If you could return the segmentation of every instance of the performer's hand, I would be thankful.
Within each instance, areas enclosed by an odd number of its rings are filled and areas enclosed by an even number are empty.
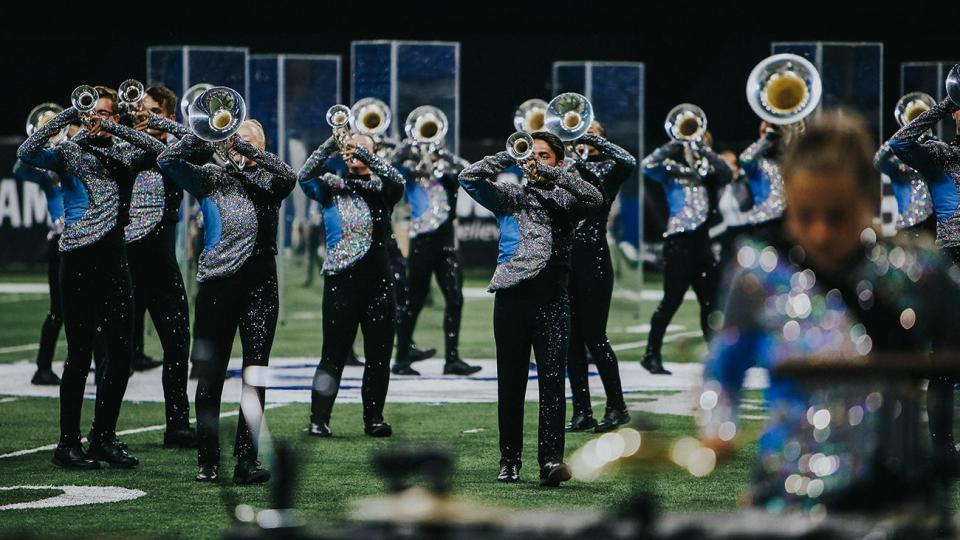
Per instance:
[[[149,126],[149,114],[144,111],[137,111],[132,117],[134,122],[133,129],[140,131],[145,131]]]
[[[103,131],[101,119],[98,115],[88,115],[84,120],[84,124],[88,132],[88,136],[97,136]]]

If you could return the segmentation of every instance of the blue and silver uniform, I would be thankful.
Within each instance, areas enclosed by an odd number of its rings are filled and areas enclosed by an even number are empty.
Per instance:
[[[411,207],[411,217],[409,233],[411,238],[424,234],[431,234],[439,231],[453,238],[453,224],[460,185],[457,178],[459,174],[469,163],[441,148],[436,154],[434,168],[444,172],[439,177],[431,171],[424,172],[416,169],[419,159],[414,146],[409,143],[403,143],[395,152],[393,160],[406,179],[404,197]]]
[[[899,213],[896,224],[898,230],[906,229],[918,225],[933,214],[933,203],[923,175],[915,169],[907,165],[894,154],[890,148],[889,144],[884,143],[875,155],[874,164],[879,171],[890,178]]]
[[[626,150],[603,137],[588,134],[581,137],[577,142],[589,145],[598,150],[599,154],[587,157],[585,161],[576,161],[575,165],[580,172],[583,179],[592,183],[603,195],[603,202],[597,210],[589,214],[576,228],[575,237],[577,244],[596,245],[606,242],[607,223],[612,204],[618,195],[621,186],[627,180],[637,164],[636,158]]]
[[[756,141],[741,153],[739,157],[739,163],[745,174],[753,199],[753,208],[747,213],[747,223],[753,225],[762,224],[782,217],[785,209],[785,202],[783,181],[777,162],[768,155],[775,136],[774,132],[770,132]]]
[[[859,358],[874,354],[928,351],[932,342],[954,347],[959,331],[952,309],[960,299],[957,280],[949,276],[936,252],[889,243],[866,244],[837,271],[827,274],[804,264],[792,249],[751,242],[741,245],[731,271],[722,327],[711,341],[704,372],[705,383],[698,420],[704,439],[733,440],[746,373],[753,366],[768,369],[769,385],[765,392],[770,417],[758,442],[758,464],[751,492],[753,503],[775,509],[794,504],[809,507],[856,488],[890,482],[914,462],[902,461],[900,470],[884,471],[877,467],[898,467],[884,453],[879,436],[888,420],[879,410],[883,380],[864,377],[846,384],[807,383],[774,370],[784,362],[813,358]],[[909,470],[908,478],[919,471]]]
[[[718,185],[728,183],[732,175],[728,165],[709,148],[700,147],[699,151],[708,162],[713,173],[703,177],[697,170],[686,164],[686,145],[677,141],[671,141],[660,147],[644,159],[641,164],[645,175],[663,185],[666,196],[669,214],[666,230],[663,235],[665,238],[676,234],[694,231],[705,224],[711,212],[709,199],[707,181],[713,179]]]
[[[229,276],[237,272],[247,259],[258,254],[277,254],[276,237],[278,222],[279,206],[295,185],[296,175],[292,168],[273,154],[260,150],[239,138],[235,138],[234,147],[237,152],[256,163],[240,171],[209,163],[214,151],[213,145],[190,134],[166,149],[157,159],[160,171],[199,200],[204,224],[204,247],[199,259],[198,282]]]
[[[919,115],[911,122],[899,130],[888,142],[890,148],[904,163],[920,172],[926,180],[937,222],[937,246],[944,248],[960,247],[960,147],[932,138],[925,138],[924,135],[942,119],[956,111],[958,107],[948,98]]]
[[[64,224],[64,208],[63,195],[58,176],[54,172],[34,167],[18,159],[13,168],[13,177],[22,182],[36,183],[45,194],[50,230],[48,237],[50,239],[62,233]]]
[[[368,175],[347,174],[342,177],[334,173],[330,166],[330,160],[339,150],[332,136],[313,152],[299,173],[299,183],[305,194],[320,203],[325,233],[327,254],[322,270],[325,275],[338,274],[350,268],[373,249],[385,248],[392,233],[390,219],[391,208],[401,199],[404,182],[400,172],[380,158],[370,154],[363,145],[356,147],[355,157],[369,166],[372,173]]]
[[[497,176],[516,162],[505,151],[485,158],[465,168],[459,176],[460,184],[480,204],[495,214],[500,228],[499,251],[496,269],[489,287],[490,292],[509,288],[534,277],[550,265],[569,269],[573,227],[583,214],[597,209],[604,203],[601,193],[577,174],[546,166],[538,162],[538,175],[555,181],[546,187],[531,184],[521,185],[496,182]]]

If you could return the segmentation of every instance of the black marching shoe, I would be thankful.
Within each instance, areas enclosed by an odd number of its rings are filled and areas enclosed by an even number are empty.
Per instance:
[[[645,355],[641,362],[641,366],[645,368],[649,373],[657,375],[669,375],[673,373],[666,369],[665,369],[659,356]]]
[[[258,461],[250,459],[241,459],[236,465],[234,471],[234,483],[243,485],[252,484],[264,483],[270,480],[271,476],[270,472],[261,466]]]
[[[145,371],[159,367],[163,365],[163,361],[154,360],[153,358],[146,355],[140,355],[131,361],[131,371]]]
[[[107,462],[111,467],[118,468],[133,468],[137,467],[139,463],[138,459],[130,454],[126,445],[119,440],[115,433],[108,433],[95,438],[91,438],[88,452],[88,456],[93,459]]]
[[[55,386],[60,384],[61,380],[49,367],[45,369],[38,369],[33,376],[31,380],[31,384],[36,385],[44,385]]]
[[[359,360],[354,351],[352,349],[349,354],[345,363],[346,366],[364,366],[365,364]]]
[[[331,437],[332,433],[329,427],[329,421],[319,422],[321,423],[310,422],[307,431],[308,435],[315,437]]]
[[[565,432],[581,432],[593,429],[597,426],[597,420],[593,417],[592,412],[587,412],[583,413],[575,413],[565,428]]]
[[[374,437],[390,437],[392,434],[392,427],[381,418],[364,422],[364,433],[369,436]]]
[[[499,473],[497,477],[497,482],[508,483],[517,483],[520,478],[521,461],[517,460],[502,460]]]
[[[396,375],[401,375],[418,376],[421,374],[412,368],[409,363],[395,363],[392,368],[391,372]]]
[[[408,355],[409,362],[415,362],[425,360],[433,357],[436,353],[436,348],[423,349],[419,349],[416,345],[412,343]]]
[[[600,433],[610,431],[630,421],[630,415],[626,408],[622,409],[617,409],[607,407],[603,419],[595,426],[595,432]]]
[[[541,467],[539,485],[545,487],[557,487],[562,482],[570,480],[572,477],[569,467],[562,462],[548,462]]]
[[[163,444],[164,448],[169,448],[183,449],[196,448],[198,443],[196,431],[192,428],[187,427],[182,429],[170,430],[169,429],[164,432]]]
[[[480,366],[474,366],[466,363],[457,356],[455,355],[448,359],[444,367],[443,375],[456,375],[467,376],[478,372],[483,368]]]
[[[79,443],[77,446],[66,446],[58,445],[51,460],[53,464],[59,467],[67,469],[83,470],[100,469],[99,462],[88,457]]]
[[[219,464],[214,463],[205,464],[199,465],[197,474],[194,479],[198,482],[209,482],[211,483],[219,481]]]

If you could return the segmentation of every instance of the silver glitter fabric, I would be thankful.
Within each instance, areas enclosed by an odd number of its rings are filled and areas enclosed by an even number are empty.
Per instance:
[[[565,258],[569,264],[570,241],[556,247],[553,230],[559,228],[572,228],[577,219],[585,213],[599,208],[603,200],[599,191],[574,172],[552,168],[538,163],[538,176],[554,183],[552,190],[531,185],[519,185],[496,182],[497,175],[515,163],[505,151],[485,158],[465,168],[459,176],[460,183],[475,200],[496,215],[501,228],[500,243],[501,254],[489,288],[491,292],[512,287],[539,274],[552,258]],[[552,223],[559,218],[565,223]]]
[[[405,191],[406,200],[410,203],[412,210],[409,233],[411,238],[419,235],[432,233],[452,218],[451,213],[456,204],[456,189],[452,189],[450,184],[455,184],[457,175],[470,163],[442,148],[438,149],[419,148],[410,141],[405,141],[397,147],[389,159],[408,170],[408,176]],[[426,159],[421,158],[422,152],[430,152]]]
[[[157,167],[138,173],[133,188],[130,207],[130,222],[125,228],[124,233],[125,241],[129,243],[143,238],[155,229],[160,222],[164,215],[165,195],[163,176]]]
[[[119,196],[118,185],[98,158],[80,146],[84,136],[83,132],[71,140],[65,141],[53,147],[46,147],[47,140],[77,118],[77,110],[72,107],[63,111],[27,139],[18,150],[18,158],[33,166],[51,171],[59,175],[63,191],[66,216],[60,242],[60,251],[70,251],[96,243],[117,224]]]
[[[268,193],[270,197],[258,198],[261,204],[270,205],[273,212],[295,183],[293,170],[271,154],[257,150],[238,139],[235,144],[237,151],[257,161],[258,167],[233,174],[220,166],[208,163],[214,150],[212,145],[192,135],[187,135],[177,143],[167,148],[157,159],[161,172],[199,199],[204,225],[204,249],[200,256],[197,280],[201,282],[234,274],[253,253],[258,240],[258,209],[246,186],[253,186]]]
[[[878,151],[875,157],[874,164],[880,172],[887,175],[895,185],[893,189],[910,191],[906,206],[900,206],[900,197],[897,197],[899,214],[896,224],[897,230],[912,227],[922,222],[932,215],[933,209],[932,199],[924,178],[920,172],[907,165],[894,154],[886,142]]]
[[[751,184],[765,184],[766,197],[760,201],[754,200],[754,206],[747,214],[747,223],[754,225],[761,224],[782,217],[785,207],[783,180],[777,163],[767,156],[772,141],[767,137],[761,137],[740,154],[739,161]]]
[[[879,409],[884,397],[884,381],[867,376],[824,384],[823,379],[806,383],[774,371],[782,361],[809,358],[860,358],[870,354],[928,350],[932,341],[951,344],[957,339],[956,323],[943,324],[953,304],[960,299],[955,270],[946,271],[936,254],[907,244],[865,244],[858,258],[833,275],[819,273],[804,264],[802,250],[796,246],[787,254],[771,246],[745,242],[735,254],[723,315],[715,321],[718,331],[712,340],[704,371],[705,383],[697,419],[704,439],[734,440],[741,392],[747,369],[760,366],[772,372],[766,396],[770,416],[758,443],[758,472],[752,496],[777,511],[792,504],[810,508],[827,497],[863,480],[875,470],[882,418]]]
[[[662,146],[646,157],[641,164],[645,175],[663,183],[671,213],[663,237],[695,230],[706,222],[709,212],[709,200],[704,180],[693,168],[670,157],[675,143],[670,142]],[[682,203],[677,207],[675,202],[679,193]]]
[[[897,132],[888,142],[891,149],[904,163],[922,173],[928,186],[937,220],[937,246],[942,247],[953,247],[960,246],[960,193],[960,147],[925,135],[941,120],[957,111],[957,107],[948,97],[917,117]]]
[[[411,215],[409,235],[413,237],[435,231],[449,218],[451,209],[446,190],[440,180],[432,176],[418,176],[409,183],[407,188],[408,193],[415,190],[422,190],[425,194],[428,206],[418,215]]]

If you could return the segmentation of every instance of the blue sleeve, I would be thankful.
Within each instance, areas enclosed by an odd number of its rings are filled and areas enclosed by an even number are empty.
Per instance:
[[[690,167],[683,165],[668,157],[669,155],[669,146],[674,143],[668,143],[656,149],[641,162],[641,164],[644,174],[655,181],[663,183],[675,177],[685,177],[696,176],[696,174]]]
[[[762,356],[769,353],[769,336],[767,332],[757,329],[741,332],[734,330],[722,331],[715,336],[711,342],[710,351],[705,361],[704,374],[704,379],[717,381],[729,395],[736,396],[741,391],[747,370],[758,365],[758,359]]]

